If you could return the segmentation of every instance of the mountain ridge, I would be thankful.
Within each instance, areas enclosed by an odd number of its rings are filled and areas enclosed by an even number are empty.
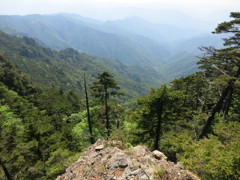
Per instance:
[[[108,33],[97,30],[90,27],[86,25],[82,22],[78,20],[61,15],[62,16],[50,15],[46,16],[36,15],[30,15],[26,16],[0,16],[0,27],[6,29],[6,27],[28,35],[28,36],[39,39],[44,42],[48,46],[57,49],[61,49],[69,47],[74,48],[82,52],[92,55],[100,57],[107,57],[117,59],[127,64],[146,63],[157,60],[161,63],[161,57],[157,57],[150,51],[156,52],[156,50],[146,46],[142,47],[142,45],[127,37],[123,37],[119,35],[112,33]],[[165,53],[164,47],[160,46],[159,45],[157,53],[161,52],[161,48]]]
[[[66,180],[89,179],[95,180],[104,179],[114,179],[118,180],[127,179],[136,179],[143,180],[154,179],[158,180],[163,179],[190,180],[199,180],[199,178],[188,170],[184,170],[183,166],[179,163],[175,165],[173,162],[167,161],[167,157],[161,152],[157,150],[152,152],[144,146],[128,147],[120,141],[105,141],[99,139],[96,143],[89,147],[81,157],[73,164],[69,166],[66,170],[65,174],[58,176],[56,180]]]
[[[31,38],[27,37],[15,37],[2,32],[0,32],[0,53],[8,57],[24,72],[30,75],[31,78],[41,87],[50,87],[54,86],[58,88],[61,87],[66,90],[79,90],[78,81],[82,80],[84,74],[86,74],[86,78],[91,82],[93,82],[98,74],[104,71],[108,71],[115,76],[117,81],[128,97],[134,97],[145,94],[151,87],[158,87],[161,82],[161,74],[151,68],[148,71],[147,67],[141,67],[127,66],[116,60],[107,58],[100,58],[87,55],[70,48],[59,51],[54,50],[41,46]]]
[[[104,22],[84,17],[74,14],[64,14],[60,14],[17,16],[0,16],[0,29],[4,29],[5,32],[12,34],[23,36],[29,36],[43,46],[48,47],[55,47],[56,50],[62,50],[66,48],[73,48],[83,53],[101,57],[101,61],[104,65],[98,66],[105,70],[107,69],[112,71],[110,65],[114,67],[115,72],[121,71],[116,69],[124,66],[129,72],[131,79],[134,79],[144,87],[158,87],[161,83],[166,83],[174,79],[194,73],[197,69],[196,61],[196,57],[202,53],[197,49],[203,41],[200,39],[204,36],[198,36],[182,41],[176,42],[171,45],[159,43],[156,39],[152,39],[145,36],[140,32],[144,32],[154,36],[148,29],[159,32],[158,24],[147,21],[137,17],[114,21],[108,21]],[[217,38],[212,38],[208,34],[203,38],[212,45],[221,43]],[[131,22],[137,19],[135,30],[127,30],[133,26],[128,27],[127,20]],[[171,31],[176,31],[178,30],[171,26]],[[146,23],[146,29],[142,24]],[[114,73],[116,75],[122,76],[118,73]],[[124,23],[121,26],[119,21]],[[121,65],[116,61],[121,61]],[[116,27],[112,24],[116,23]],[[209,44],[204,41],[206,45]]]

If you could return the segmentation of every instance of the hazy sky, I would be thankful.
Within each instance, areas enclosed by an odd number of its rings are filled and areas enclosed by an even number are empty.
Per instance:
[[[161,11],[166,10],[177,10],[193,17],[196,17],[202,20],[207,21],[219,21],[222,19],[227,17],[231,11],[240,11],[240,0],[0,0],[0,14],[4,15],[5,14],[9,15],[12,14],[22,15],[29,14],[45,14],[62,12],[77,13],[86,16],[104,20],[110,19],[114,19],[123,18],[129,16],[139,16],[146,19],[151,19],[157,21]]]

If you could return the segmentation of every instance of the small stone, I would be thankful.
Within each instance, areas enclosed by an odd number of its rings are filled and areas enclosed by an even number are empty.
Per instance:
[[[120,152],[116,152],[111,158],[109,162],[108,167],[109,169],[124,168],[128,166],[127,159],[126,155],[124,153]]]
[[[167,160],[167,157],[161,152],[157,150],[155,150],[154,152],[153,150],[153,155],[154,155],[156,159],[161,160]]]
[[[166,175],[163,176],[167,179],[176,180],[181,180],[185,179],[192,180],[198,180],[198,178],[190,172],[185,170],[181,170],[181,165],[179,162],[177,165],[169,161],[169,162],[166,161],[167,157],[159,151],[150,152],[147,148],[143,146],[139,146],[134,148],[134,152],[129,153],[116,147],[108,146],[108,142],[102,140],[96,142],[93,146],[89,147],[85,153],[79,158],[77,162],[73,164],[66,169],[66,173],[61,176],[58,176],[57,180],[72,180],[76,179],[85,180],[98,180],[102,179],[107,180],[141,180],[156,179],[156,175],[155,172],[157,167],[163,166],[166,171]]]
[[[137,153],[143,156],[145,156],[147,152],[145,147],[143,146],[138,145],[138,146],[132,148],[137,151]]]
[[[134,175],[135,176],[141,172],[141,169],[138,169],[136,170],[132,172],[131,171],[131,175]]]
[[[141,169],[140,168],[136,170],[132,172],[131,171],[131,175],[136,176],[138,179],[144,175],[146,173]]]
[[[147,175],[145,174],[138,179],[140,180],[148,180],[149,179]]]
[[[134,168],[134,163],[129,159],[127,159],[127,163],[130,169],[131,167],[131,169]]]
[[[104,149],[104,145],[100,145],[95,147],[95,151],[100,151]]]
[[[131,171],[129,167],[129,166],[125,168],[123,173],[125,177],[129,177],[127,176],[131,175]]]
[[[183,170],[184,169],[183,164],[182,162],[177,162],[176,167],[180,169],[181,170]]]

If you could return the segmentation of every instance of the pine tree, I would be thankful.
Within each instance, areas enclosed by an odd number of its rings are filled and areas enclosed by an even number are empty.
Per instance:
[[[233,35],[224,39],[224,45],[229,47],[222,49],[215,49],[210,47],[206,48],[202,48],[206,53],[204,57],[197,64],[201,64],[201,68],[204,69],[207,76],[213,79],[217,77],[217,81],[221,81],[223,87],[221,91],[220,95],[215,103],[201,132],[198,139],[200,139],[206,136],[211,130],[211,126],[214,120],[215,114],[221,111],[221,110],[225,110],[226,115],[232,100],[232,95],[234,91],[234,85],[237,79],[240,75],[240,13],[231,13],[230,17],[235,18],[233,20],[219,24],[214,33],[220,34],[223,33],[230,33]]]
[[[111,136],[110,135],[110,130],[111,128],[109,120],[109,109],[108,102],[110,97],[113,96],[119,95],[123,95],[124,94],[119,91],[120,89],[120,88],[117,84],[114,79],[114,76],[107,72],[100,73],[97,78],[99,80],[95,82],[94,82],[92,87],[93,94],[96,98],[100,98],[101,103],[104,104],[105,108],[106,127],[107,131],[107,137]]]
[[[152,89],[152,90],[148,96],[138,99],[139,109],[140,110],[138,110],[142,117],[138,124],[139,128],[143,130],[142,139],[142,141],[144,136],[147,136],[148,142],[153,141],[153,148],[155,149],[159,149],[159,144],[161,137],[163,134],[163,124],[166,123],[167,118],[166,115],[166,109],[170,101],[169,97],[168,88],[164,84],[161,88],[157,89]]]

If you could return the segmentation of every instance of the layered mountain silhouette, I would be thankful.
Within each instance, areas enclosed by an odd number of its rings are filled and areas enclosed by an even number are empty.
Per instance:
[[[45,47],[62,52],[67,51],[63,49],[70,48],[75,49],[73,54],[78,51],[80,57],[82,52],[90,60],[85,63],[93,64],[97,67],[103,67],[102,69],[114,72],[115,75],[120,75],[122,79],[128,78],[133,80],[138,83],[143,83],[142,87],[156,87],[163,83],[179,77],[194,73],[197,69],[196,62],[198,57],[202,52],[197,48],[203,45],[219,46],[221,39],[214,36],[195,29],[179,27],[172,25],[150,22],[137,17],[133,17],[120,20],[102,22],[94,19],[83,17],[78,14],[63,14],[41,15],[11,16],[4,15],[0,16],[0,30],[13,35],[21,37],[25,36],[33,38],[38,47],[41,45],[40,49]],[[8,51],[12,51],[16,53],[14,47],[9,46]],[[131,82],[128,83],[134,85],[131,89],[138,87]],[[36,48],[35,45],[31,45],[27,48]],[[89,67],[94,73],[94,67]],[[68,56],[63,63],[67,63]],[[54,59],[60,59],[54,55]],[[102,65],[96,65],[101,61]],[[45,60],[50,61],[48,56]],[[62,67],[68,67],[68,64]],[[128,75],[124,78],[125,73]],[[93,57],[94,55],[100,58]],[[69,50],[66,52],[69,54]]]

